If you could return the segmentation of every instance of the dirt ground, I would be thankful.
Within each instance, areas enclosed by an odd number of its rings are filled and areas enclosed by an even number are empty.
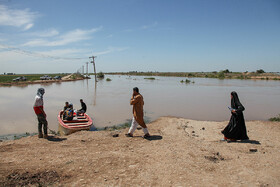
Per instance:
[[[220,131],[226,126],[227,122],[195,121],[181,118],[163,117],[147,125],[153,136],[149,139],[142,139],[143,131],[138,129],[133,138],[124,137],[128,129],[117,131],[79,132],[63,137],[53,137],[49,140],[39,139],[35,136],[12,141],[0,142],[0,186],[22,186],[26,185],[43,186],[169,186],[268,186],[280,186],[280,122],[251,121],[246,123],[250,141],[228,143],[220,141],[222,137]],[[119,137],[113,137],[116,133]]]

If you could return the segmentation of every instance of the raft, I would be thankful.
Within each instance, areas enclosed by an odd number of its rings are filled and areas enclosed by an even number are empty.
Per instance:
[[[75,112],[74,115],[73,120],[69,121],[67,120],[63,120],[63,111],[60,111],[57,118],[58,118],[59,126],[59,131],[61,135],[68,135],[78,131],[85,130],[90,130],[91,125],[93,124],[92,120],[86,113],[79,115],[78,116]]]

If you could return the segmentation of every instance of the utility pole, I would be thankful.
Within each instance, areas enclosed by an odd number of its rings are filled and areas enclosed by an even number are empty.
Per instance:
[[[82,75],[84,75],[84,64],[82,67]]]
[[[86,62],[86,74],[88,78],[88,63],[90,62]]]
[[[95,61],[96,56],[88,57],[91,59],[92,58],[91,64],[92,62],[93,64],[95,76],[95,82],[97,82],[96,74]]]

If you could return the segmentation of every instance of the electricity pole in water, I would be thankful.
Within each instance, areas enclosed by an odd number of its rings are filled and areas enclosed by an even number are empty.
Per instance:
[[[86,62],[86,74],[88,78],[88,63],[90,62]]]
[[[95,82],[97,82],[96,73],[95,62],[94,58],[95,60],[96,56],[88,57],[91,59],[92,58],[91,64],[92,62],[93,64],[95,76]]]

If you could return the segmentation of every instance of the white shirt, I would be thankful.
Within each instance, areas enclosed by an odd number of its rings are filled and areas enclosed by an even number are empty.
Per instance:
[[[34,107],[43,106],[43,99],[37,95],[36,94],[35,99]]]

